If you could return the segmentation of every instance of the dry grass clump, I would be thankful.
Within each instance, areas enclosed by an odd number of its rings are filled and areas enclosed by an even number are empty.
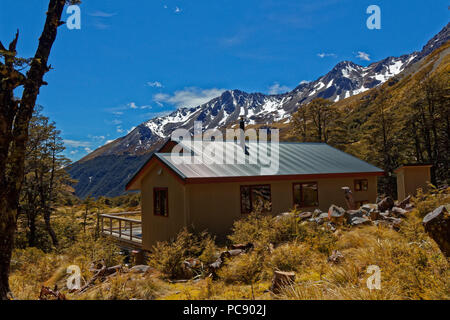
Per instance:
[[[205,232],[198,235],[190,232],[186,229],[183,229],[177,236],[177,238],[171,241],[159,242],[154,246],[152,251],[149,256],[148,263],[169,278],[174,279],[182,279],[189,278],[190,275],[186,273],[183,263],[187,258],[199,258],[202,263],[206,264],[214,261],[217,250],[213,238]]]
[[[337,247],[346,259],[339,265],[329,265],[321,281],[302,281],[286,289],[281,298],[294,299],[430,299],[449,299],[450,273],[448,267],[448,262],[431,239],[424,235],[425,240],[418,242],[412,242],[401,232],[396,232],[390,229],[369,226],[351,230],[343,234],[337,242]],[[366,272],[369,265],[377,265],[381,270],[381,290],[369,290],[366,281],[371,274]]]

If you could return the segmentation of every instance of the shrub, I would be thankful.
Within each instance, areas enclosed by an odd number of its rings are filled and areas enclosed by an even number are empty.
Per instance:
[[[260,279],[261,273],[263,269],[263,256],[255,250],[247,254],[242,254],[238,256],[228,260],[223,268],[219,270],[218,274],[221,279],[228,283],[232,283],[253,284]]]
[[[214,240],[205,232],[197,235],[191,233],[185,228],[177,235],[176,239],[172,241],[158,242],[153,248],[148,261],[149,264],[170,278],[183,278],[187,276],[186,271],[183,267],[183,261],[189,258],[200,258],[201,261],[206,262],[210,261],[215,250]]]
[[[296,239],[303,239],[306,234],[304,227],[300,225],[298,219],[292,214],[281,217],[275,217],[256,213],[252,213],[246,217],[235,222],[232,229],[232,233],[228,238],[233,243],[246,243],[251,242],[257,247],[267,247],[271,243],[274,245],[284,242]]]

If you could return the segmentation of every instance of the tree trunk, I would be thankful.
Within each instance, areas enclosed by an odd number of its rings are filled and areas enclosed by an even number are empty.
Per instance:
[[[35,247],[36,245],[36,217],[34,214],[28,214],[29,234],[28,240],[30,248],[31,247]]]
[[[14,81],[13,76],[17,71],[8,69],[8,59],[5,59],[5,66],[0,63],[0,67],[8,72],[7,81],[2,81],[0,93],[0,110],[2,114],[0,118],[0,131],[2,135],[0,139],[0,300],[8,299],[9,285],[8,280],[10,268],[10,261],[13,247],[18,205],[19,205],[19,195],[23,180],[26,146],[28,139],[28,129],[40,88],[44,84],[43,77],[50,69],[47,64],[50,53],[57,34],[57,29],[61,24],[61,16],[67,0],[50,0],[43,32],[40,37],[38,47],[24,81],[22,97],[19,104],[13,99],[10,82]],[[9,51],[15,54],[18,34],[9,47]],[[4,137],[3,133],[8,133]]]
[[[51,225],[50,216],[51,216],[49,211],[46,211],[44,214],[44,218],[46,229],[50,236],[52,240],[53,245],[56,247],[58,246],[58,240],[56,234]]]
[[[16,212],[8,210],[2,206],[0,213],[1,220],[0,227],[0,300],[8,300],[12,296],[10,290],[8,278],[9,278],[10,266],[11,257],[14,243],[14,236],[16,227],[16,223],[15,218]]]

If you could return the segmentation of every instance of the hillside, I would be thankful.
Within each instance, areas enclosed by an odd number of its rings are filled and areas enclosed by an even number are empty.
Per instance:
[[[272,125],[282,128],[282,138],[288,140],[297,139],[292,133],[292,115],[298,110],[299,106],[304,105],[316,98],[328,99],[347,114],[345,125],[355,129],[352,136],[351,142],[337,143],[337,147],[359,155],[357,145],[361,138],[357,133],[362,123],[366,122],[370,116],[370,101],[374,101],[375,93],[380,87],[389,86],[395,91],[402,86],[396,84],[422,70],[428,58],[449,40],[449,24],[443,30],[429,41],[420,52],[416,52],[398,57],[389,57],[366,67],[361,66],[349,61],[340,62],[327,74],[312,82],[301,84],[292,91],[278,95],[266,95],[259,93],[248,93],[238,90],[230,90],[205,104],[192,108],[181,108],[166,116],[152,119],[138,126],[127,135],[101,147],[74,164],[69,171],[73,178],[79,181],[75,187],[77,196],[84,197],[90,194],[97,196],[103,195],[114,196],[122,194],[127,181],[132,175],[170,135],[177,128],[192,129],[194,121],[202,121],[205,129],[214,128],[226,128],[235,124],[241,115],[245,115],[249,126]],[[440,50],[436,66],[441,65],[448,52]]]

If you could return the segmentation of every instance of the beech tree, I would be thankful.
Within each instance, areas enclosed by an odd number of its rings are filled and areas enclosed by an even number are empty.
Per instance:
[[[27,154],[25,162],[24,178],[20,200],[19,213],[26,216],[28,228],[28,240],[31,247],[36,246],[36,219],[42,216],[45,224],[45,228],[49,235],[55,248],[58,244],[58,239],[51,225],[51,215],[58,200],[67,193],[68,185],[74,182],[67,173],[64,168],[70,164],[70,160],[64,157],[61,153],[65,150],[59,130],[57,130],[54,123],[49,121],[49,119],[41,114],[42,107],[36,110],[30,124],[29,131],[29,140],[27,146]]]
[[[12,298],[9,285],[10,261],[14,243],[14,236],[17,224],[17,215],[20,195],[24,173],[24,166],[28,136],[29,125],[41,86],[45,85],[44,76],[52,67],[47,64],[51,50],[56,39],[58,27],[64,24],[61,19],[66,2],[73,4],[81,2],[77,0],[49,0],[45,23],[38,44],[34,57],[27,59],[17,57],[16,49],[19,38],[19,30],[7,48],[0,42],[0,72],[0,300]],[[22,88],[22,94],[20,98],[16,98],[14,93],[17,88]]]

